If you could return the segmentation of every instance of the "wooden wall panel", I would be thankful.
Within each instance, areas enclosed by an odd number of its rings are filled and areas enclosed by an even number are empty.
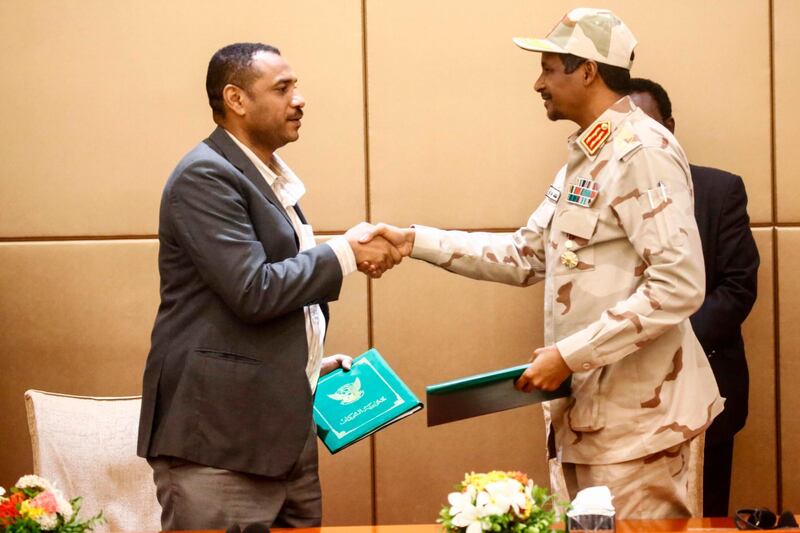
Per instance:
[[[714,0],[699,2],[688,0],[643,4],[635,0],[612,0],[602,4],[618,13],[631,28],[638,39],[633,75],[653,79],[666,87],[672,101],[677,136],[692,163],[720,168],[742,176],[747,187],[751,222],[771,222],[771,203],[770,80],[769,0],[745,0],[737,2]],[[747,46],[741,46],[743,35],[747,35]]]
[[[800,326],[800,277],[798,277],[796,265],[800,262],[800,228],[783,228],[778,230],[778,262],[777,269],[779,284],[779,315],[780,337],[779,341],[780,353],[780,402],[781,424],[779,428],[781,436],[781,464],[783,499],[783,508],[792,510],[800,508],[800,433],[797,428],[800,423],[800,397],[795,390],[800,379]]]
[[[149,348],[150,333],[158,304],[157,241],[152,240],[134,241],[93,241],[49,243],[0,243],[0,368],[0,427],[4,427],[0,457],[0,486],[6,486],[33,469],[22,393],[30,388],[73,394],[108,396],[141,394],[142,373]],[[321,449],[321,477],[325,492],[325,523],[330,525],[369,523],[371,512],[371,462],[369,441],[333,456]],[[339,301],[332,304],[332,321],[326,348],[327,353],[346,353],[357,355],[367,349],[367,281],[360,273],[345,279]]]
[[[541,3],[518,0],[505,2],[501,10],[493,3],[411,0],[404,2],[367,1],[367,42],[372,218],[399,224],[419,223],[458,228],[513,228],[521,225],[539,202],[555,172],[564,163],[566,135],[576,128],[572,123],[549,123],[533,84],[539,73],[540,54],[521,51],[510,42],[513,35],[543,36],[574,4],[564,1]],[[751,194],[751,216],[755,222],[769,221],[771,208],[768,5],[767,1],[730,3],[722,0],[699,3],[689,0],[648,5],[646,10],[635,0],[614,0],[605,3],[626,21],[640,41],[632,75],[651,77],[663,83],[672,95],[678,124],[678,137],[693,162],[725,168],[744,177]],[[746,47],[741,46],[741,35],[748,35]],[[742,65],[747,65],[747,76],[741,76]]]
[[[6,75],[0,93],[10,103],[0,127],[0,239],[27,237],[148,235],[155,233],[160,189],[179,158],[213,129],[203,87],[207,61],[218,46],[245,39],[278,45],[300,77],[300,88],[308,102],[300,140],[280,152],[309,187],[302,206],[317,231],[339,232],[366,217],[366,198],[374,220],[471,228],[515,228],[526,221],[564,157],[564,141],[574,125],[548,122],[533,85],[539,73],[539,55],[518,50],[509,40],[515,35],[543,36],[573,3],[508,0],[501,9],[487,2],[364,1],[367,47],[363,50],[361,0],[283,2],[246,0],[233,6],[204,1],[81,2],[78,7],[53,0],[34,2],[0,1],[0,67]],[[757,223],[800,223],[792,150],[798,134],[793,88],[798,83],[798,39],[792,23],[800,13],[794,0],[680,1],[642,6],[633,0],[607,0],[640,39],[633,74],[661,81],[672,97],[679,139],[693,163],[717,166],[742,175],[748,187],[751,219]],[[137,394],[158,300],[155,240],[97,241],[0,242],[0,428],[0,486],[31,470],[22,392],[33,387],[86,394]],[[371,297],[360,274],[347,279],[334,314],[326,351],[357,354],[367,348],[370,326],[377,346],[421,397],[427,384],[524,361],[542,341],[542,287],[522,289],[466,280],[411,261],[374,283]],[[334,456],[320,450],[326,524],[368,524],[374,497],[380,522],[432,522],[451,487],[468,469],[519,468],[546,485],[541,409],[532,407],[426,429],[424,412],[385,430],[374,438],[375,458],[368,440]],[[800,444],[793,429],[800,406],[788,387],[800,374],[796,360],[798,291],[791,266],[800,243],[800,229],[778,229],[778,265],[772,265],[772,227],[754,231],[762,258],[759,299],[744,328],[751,371],[750,419],[736,440],[731,507],[777,504],[776,470],[782,470],[784,508],[800,508]],[[773,5],[777,192],[771,187],[769,3]],[[775,371],[781,379],[782,464],[776,464]],[[370,179],[365,175],[364,115],[368,106]],[[778,276],[780,305],[772,301],[772,276]],[[771,356],[776,342],[781,357],[778,370]],[[771,338],[775,319],[779,319],[781,339]],[[777,221],[770,211],[776,193]]]
[[[459,377],[525,363],[535,348],[542,346],[542,286],[520,288],[472,280],[441,271],[427,264],[409,260],[373,284],[375,345],[418,396],[424,398],[425,386]],[[526,471],[538,484],[548,485],[545,464],[544,426],[539,407],[529,407],[428,428],[424,411],[390,427],[375,436],[377,518],[380,523],[429,523],[434,521],[447,494],[466,472],[499,469]]]
[[[0,451],[0,485],[8,486],[24,473],[32,473],[32,464],[23,397],[24,391],[31,388],[70,394],[112,396],[140,394],[142,374],[149,346],[149,336],[158,303],[158,276],[156,266],[157,242],[148,240],[128,241],[34,243],[0,243],[0,368],[0,425],[3,429]]]
[[[795,152],[800,134],[800,111],[797,106],[797,88],[800,83],[800,34],[797,30],[795,21],[800,17],[800,2],[793,0],[774,0],[774,53],[775,107],[776,193],[778,222],[800,222],[800,196],[795,193],[800,173],[798,169]]]
[[[776,460],[775,368],[774,309],[773,286],[774,277],[772,228],[760,228],[753,231],[761,259],[758,277],[758,295],[755,305],[743,327],[750,379],[749,413],[745,428],[735,437],[730,506],[731,512],[739,508],[758,506],[774,509],[777,505]]]
[[[419,223],[445,227],[476,228],[519,227],[536,207],[565,156],[564,140],[574,126],[565,124],[551,125],[546,119],[540,98],[531,88],[539,72],[539,55],[523,52],[511,42],[512,36],[528,30],[547,31],[564,11],[559,5],[518,0],[505,2],[501,10],[490,2],[475,2],[410,0],[403,2],[367,2],[367,40],[371,195],[373,219],[400,224]]]
[[[370,523],[372,511],[372,468],[370,439],[365,440],[334,455],[330,454],[319,440],[320,475],[323,493],[323,525],[354,525]],[[331,304],[331,322],[325,344],[325,355],[340,353],[356,356],[368,349],[368,319],[367,278],[359,273],[355,273],[345,279],[339,300]]]
[[[160,193],[166,178],[182,155],[206,136],[214,127],[205,94],[205,73],[210,56],[221,46],[238,41],[262,41],[279,46],[298,75],[307,103],[300,141],[281,153],[308,184],[307,213],[318,229],[344,229],[365,217],[361,18],[360,1],[303,0],[287,3],[248,0],[235,4],[181,0],[166,3],[153,0],[126,2],[83,1],[79,5],[50,0],[32,2],[15,0],[0,2],[0,69],[4,74],[0,98],[9,103],[0,126],[0,140],[4,147],[0,168],[0,237],[68,235],[138,235],[155,234]]]

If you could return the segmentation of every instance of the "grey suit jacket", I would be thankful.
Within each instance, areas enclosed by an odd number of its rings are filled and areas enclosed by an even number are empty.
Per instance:
[[[338,299],[343,274],[333,250],[325,244],[299,253],[299,241],[282,206],[255,166],[220,127],[207,139],[189,152],[178,164],[163,190],[159,226],[159,261],[161,301],[155,322],[143,380],[143,395],[137,452],[142,457],[172,456],[215,467],[275,477],[287,474],[300,455],[310,429],[312,396],[305,371],[308,353],[303,306],[320,303],[327,318],[327,302]]]

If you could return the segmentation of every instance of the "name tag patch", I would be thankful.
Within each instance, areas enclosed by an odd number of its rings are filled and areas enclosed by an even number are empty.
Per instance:
[[[561,193],[562,192],[552,185],[550,185],[548,190],[545,195],[547,199],[551,200],[552,202],[557,203],[560,197]]]

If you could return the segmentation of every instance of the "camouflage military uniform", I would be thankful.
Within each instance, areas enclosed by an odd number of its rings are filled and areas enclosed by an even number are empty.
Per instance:
[[[555,344],[572,372],[572,396],[549,404],[559,461],[584,465],[611,465],[641,458],[681,445],[704,430],[724,407],[709,365],[687,319],[700,306],[704,296],[704,272],[701,246],[693,212],[692,187],[686,155],[673,136],[624,97],[568,142],[568,160],[528,224],[511,235],[437,230],[418,226],[412,256],[469,277],[523,286],[545,280],[545,345]],[[578,199],[585,190],[597,192],[592,202]]]

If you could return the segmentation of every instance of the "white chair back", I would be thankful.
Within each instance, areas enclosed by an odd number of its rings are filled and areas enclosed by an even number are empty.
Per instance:
[[[157,501],[151,468],[144,459],[136,456],[136,447],[141,397],[83,397],[30,390],[25,393],[26,407],[33,452],[34,473],[52,481],[68,499],[83,496],[81,518],[88,518],[102,510],[106,523],[94,531],[160,531],[160,507]]]

